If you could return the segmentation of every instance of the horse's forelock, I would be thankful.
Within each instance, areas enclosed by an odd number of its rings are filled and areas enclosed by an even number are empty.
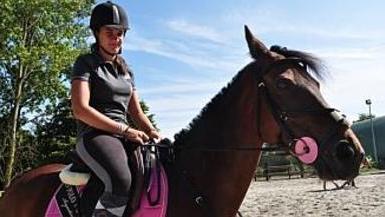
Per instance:
[[[299,58],[306,64],[318,79],[322,80],[326,77],[328,72],[326,67],[322,60],[319,58],[310,53],[296,50],[292,50],[285,48],[287,47],[283,47],[276,45],[275,45],[270,48],[270,51],[272,51],[279,54],[284,56],[284,57],[288,58],[292,57]]]

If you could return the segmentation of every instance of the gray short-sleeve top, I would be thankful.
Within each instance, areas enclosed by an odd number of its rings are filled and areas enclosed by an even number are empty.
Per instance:
[[[100,55],[94,49],[91,53],[82,55],[78,57],[74,65],[71,80],[81,80],[89,82],[90,95],[89,105],[108,117],[118,122],[125,123],[127,124],[127,115],[128,105],[133,92],[135,89],[133,74],[129,69],[123,58],[119,56],[116,60],[120,62],[116,68],[113,63],[104,61]],[[93,129],[82,121],[78,120],[77,122],[78,128],[78,136]]]

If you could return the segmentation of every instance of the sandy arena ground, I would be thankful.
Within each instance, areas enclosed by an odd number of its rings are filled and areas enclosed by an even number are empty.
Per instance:
[[[380,217],[385,216],[385,174],[378,174],[376,175],[362,175],[356,178],[356,188],[350,186],[340,190],[330,190],[324,191],[322,182],[316,178],[303,178],[305,179],[295,178],[290,180],[283,177],[274,177],[270,182],[262,181],[252,182],[245,199],[240,210],[242,213],[243,217],[255,217],[266,216],[285,217],[298,216],[302,217],[313,216],[319,217],[323,216],[332,217],[369,217],[367,216]],[[332,183],[327,183],[327,188],[332,189],[335,187]]]

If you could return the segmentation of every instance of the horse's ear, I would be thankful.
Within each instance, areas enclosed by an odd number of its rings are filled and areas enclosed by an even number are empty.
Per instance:
[[[269,56],[269,52],[270,53],[268,49],[262,42],[257,39],[256,39],[247,26],[246,24],[245,27],[245,35],[247,43],[248,43],[249,51],[251,55],[254,59],[257,59],[267,55]]]

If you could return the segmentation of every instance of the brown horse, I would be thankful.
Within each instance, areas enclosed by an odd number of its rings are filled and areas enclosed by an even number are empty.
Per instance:
[[[260,157],[262,144],[266,142],[272,144],[284,144],[299,158],[304,154],[312,154],[313,160],[301,160],[315,167],[321,179],[330,180],[350,180],[358,175],[360,163],[363,157],[362,147],[342,116],[337,115],[336,110],[329,107],[321,95],[319,84],[313,76],[321,78],[323,74],[315,57],[303,52],[284,49],[274,46],[269,51],[245,26],[246,38],[253,61],[240,71],[228,85],[207,104],[198,117],[194,119],[188,128],[175,135],[175,163],[168,168],[170,190],[167,217],[232,217],[236,215],[249,186]],[[0,216],[5,217],[43,217],[48,201],[59,184],[58,173],[64,165],[48,165],[30,171],[18,178],[6,189],[0,204]],[[305,145],[303,154],[296,150],[297,144],[303,138],[311,138]]]

